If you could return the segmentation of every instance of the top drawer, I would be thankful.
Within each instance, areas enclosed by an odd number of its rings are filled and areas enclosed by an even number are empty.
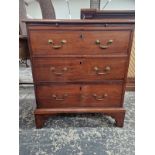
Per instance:
[[[109,30],[108,31],[102,30],[91,30],[86,31],[74,30],[73,31],[69,30],[35,30],[35,29],[29,31],[31,49],[33,55],[93,55],[114,54],[126,54],[128,49],[131,30]]]

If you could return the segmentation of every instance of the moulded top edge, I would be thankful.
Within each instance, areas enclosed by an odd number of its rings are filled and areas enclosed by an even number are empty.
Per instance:
[[[53,24],[57,23],[68,24],[103,24],[107,23],[118,24],[134,24],[135,22],[135,20],[133,19],[90,19],[92,20],[88,19],[81,19],[83,20],[79,19],[54,19],[56,20],[50,19],[29,19],[27,20],[23,20],[23,22],[33,24],[45,24],[50,23],[48,24],[52,23],[50,24],[54,23]]]

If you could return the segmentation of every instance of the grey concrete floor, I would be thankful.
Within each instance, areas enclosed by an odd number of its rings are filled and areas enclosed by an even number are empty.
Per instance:
[[[135,149],[134,143],[135,129],[135,120],[134,105],[135,99],[134,92],[126,92],[125,97],[124,105],[127,111],[126,113],[124,127],[122,128],[115,127],[114,120],[110,117],[99,114],[65,114],[56,116],[49,118],[42,129],[35,129],[33,110],[35,109],[35,99],[33,86],[28,86],[22,85],[19,87],[20,93],[19,105],[20,109],[19,114],[20,119],[19,122],[19,137],[20,155],[134,155]],[[29,82],[32,80],[31,73],[31,68],[27,68],[26,69],[24,65],[20,65],[20,81],[25,81]]]

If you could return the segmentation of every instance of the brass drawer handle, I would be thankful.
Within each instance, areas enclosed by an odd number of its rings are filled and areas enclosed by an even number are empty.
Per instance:
[[[54,49],[58,49],[62,47],[62,45],[54,45],[52,46]]]
[[[110,46],[104,45],[100,45],[99,47],[102,49],[106,49]]]
[[[52,96],[55,100],[60,101],[66,100],[65,99],[68,95],[69,94],[64,94],[63,96],[59,98],[60,97],[55,94],[52,95]]]
[[[96,95],[98,94],[93,94],[93,96],[97,101],[101,101],[105,99],[108,95],[106,93],[100,96]]]
[[[64,47],[62,46],[68,42],[65,40],[61,40],[60,45],[54,45],[56,44],[52,41],[54,40],[49,39],[48,42],[48,44],[51,44],[54,49],[58,49],[62,47]]]
[[[61,72],[56,72],[56,71],[55,67],[51,67],[50,70],[51,71],[56,75],[58,76],[62,76],[68,69],[67,67],[64,67]]]
[[[97,75],[104,75],[110,73],[111,69],[111,67],[110,66],[106,66],[103,70],[103,72],[99,71],[101,70],[96,66],[94,67],[94,71],[95,71]]]
[[[107,45],[101,45],[100,40],[96,40],[95,44],[96,43],[97,46],[98,44],[101,49],[106,49],[110,47],[110,46],[113,42],[113,40],[109,40],[106,44]]]

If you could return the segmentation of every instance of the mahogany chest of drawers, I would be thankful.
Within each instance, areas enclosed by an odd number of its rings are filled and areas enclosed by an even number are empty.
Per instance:
[[[46,118],[55,114],[62,113],[101,113],[113,117],[116,121],[117,126],[122,127],[124,122],[125,110],[123,107],[125,88],[127,74],[134,27],[134,20],[122,19],[118,20],[114,19],[104,20],[29,20],[25,21],[27,25],[28,38],[34,84],[37,108],[34,112],[35,116],[36,125],[37,129],[42,127]]]

